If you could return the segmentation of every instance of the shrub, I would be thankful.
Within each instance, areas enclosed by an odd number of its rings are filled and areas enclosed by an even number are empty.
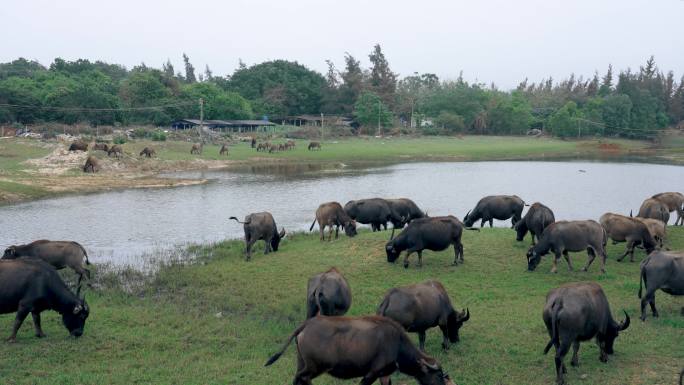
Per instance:
[[[159,130],[152,133],[151,138],[154,141],[166,141],[167,138],[165,133],[163,131]]]
[[[115,138],[114,136],[113,143],[116,144],[123,144],[127,142],[127,138],[124,136],[116,136]]]

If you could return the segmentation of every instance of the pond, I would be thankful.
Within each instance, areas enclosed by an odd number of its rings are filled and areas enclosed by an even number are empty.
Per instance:
[[[209,184],[168,189],[130,190],[56,198],[0,207],[0,247],[29,242],[36,239],[73,240],[85,245],[93,262],[138,266],[144,264],[145,254],[155,250],[166,250],[190,243],[201,243],[242,237],[242,226],[227,218],[235,215],[241,219],[250,212],[271,211],[279,226],[291,231],[307,231],[314,218],[314,212],[320,203],[335,200],[344,205],[348,200],[372,197],[409,197],[431,216],[451,214],[461,218],[485,195],[516,194],[529,203],[542,202],[553,210],[557,219],[597,219],[608,211],[628,215],[631,210],[637,211],[643,199],[662,191],[679,191],[684,174],[684,167],[634,163],[568,162],[526,162],[448,162],[410,163],[368,168],[340,165],[333,169],[323,169],[316,165],[260,166],[228,171],[190,172],[175,174],[184,177],[206,178],[213,181]],[[510,221],[498,221],[496,226],[510,226]]]

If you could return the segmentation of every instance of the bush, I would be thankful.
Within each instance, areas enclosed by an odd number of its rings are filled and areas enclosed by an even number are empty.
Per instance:
[[[148,137],[148,131],[143,128],[137,128],[133,130],[133,136],[136,138],[144,138]]]
[[[163,131],[159,130],[152,133],[151,138],[154,141],[166,141],[167,138],[165,133]]]
[[[116,144],[123,144],[127,142],[127,138],[124,136],[116,136],[115,138],[114,136],[113,143]]]

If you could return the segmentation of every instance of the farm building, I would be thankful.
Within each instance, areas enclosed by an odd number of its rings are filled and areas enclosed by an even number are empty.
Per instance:
[[[275,120],[280,120],[282,125],[303,126],[314,126],[319,127],[323,125],[330,126],[353,126],[353,119],[349,117],[338,115],[298,115],[294,116],[286,116]]]
[[[199,119],[183,119],[172,122],[171,128],[176,129],[189,129],[194,128],[202,124],[207,128],[220,131],[241,132],[265,131],[269,128],[275,126],[275,124],[271,122],[263,120],[206,120],[202,123]]]

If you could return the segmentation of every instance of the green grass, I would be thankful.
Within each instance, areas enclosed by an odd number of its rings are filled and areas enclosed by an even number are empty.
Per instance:
[[[615,262],[625,245],[609,245],[608,274],[601,275],[596,261],[588,273],[570,272],[561,263],[558,274],[550,274],[551,261],[546,257],[535,272],[526,272],[525,252],[530,239],[517,243],[510,229],[486,229],[480,233],[468,232],[464,235],[465,265],[451,266],[453,251],[425,252],[422,269],[415,267],[415,256],[409,269],[387,263],[383,247],[389,234],[364,232],[352,239],[343,237],[331,243],[320,243],[316,234],[296,234],[286,237],[279,252],[269,255],[255,254],[251,262],[243,261],[241,241],[227,241],[215,245],[192,247],[188,253],[198,253],[199,261],[189,266],[165,266],[139,291],[127,294],[115,288],[88,291],[91,313],[84,336],[77,340],[69,337],[55,312],[44,312],[43,323],[47,339],[34,338],[30,319],[21,328],[16,345],[0,344],[0,377],[5,384],[289,384],[295,372],[295,350],[293,345],[275,365],[264,369],[264,361],[277,350],[305,315],[305,293],[307,277],[336,265],[348,279],[354,295],[350,315],[372,314],[388,288],[436,278],[444,283],[456,307],[470,307],[471,319],[461,330],[461,341],[445,354],[440,349],[441,333],[436,329],[429,331],[425,349],[442,363],[457,384],[552,384],[555,376],[552,354],[541,355],[548,338],[541,316],[547,290],[567,282],[590,280],[599,282],[605,290],[615,316],[620,319],[622,308],[632,315],[632,326],[616,340],[616,351],[607,364],[599,363],[597,346],[590,342],[581,344],[579,368],[569,367],[567,379],[571,384],[673,384],[684,360],[684,318],[680,315],[683,299],[657,292],[660,318],[639,322],[638,263]],[[684,228],[669,228],[670,248],[684,249]],[[9,335],[13,314],[0,316],[0,330]],[[358,381],[339,381],[323,375],[315,384],[354,384]],[[572,254],[576,267],[587,261],[584,253]],[[412,379],[395,375],[394,384],[414,384]]]

